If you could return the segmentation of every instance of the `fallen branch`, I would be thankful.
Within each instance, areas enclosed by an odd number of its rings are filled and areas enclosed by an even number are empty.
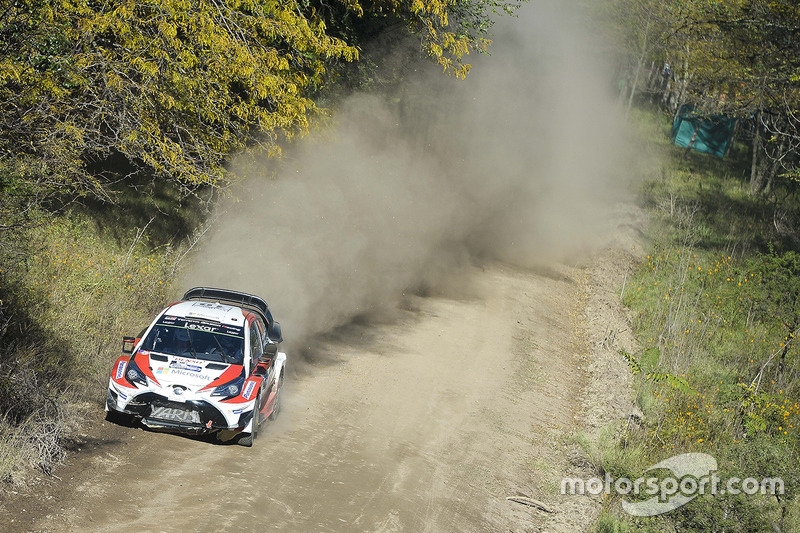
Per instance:
[[[545,512],[550,513],[554,513],[554,510],[543,503],[533,499],[525,497],[519,496],[511,496],[506,498],[509,501],[536,508]]]

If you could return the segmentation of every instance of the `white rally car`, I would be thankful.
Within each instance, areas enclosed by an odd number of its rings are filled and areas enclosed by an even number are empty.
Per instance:
[[[216,433],[221,439],[236,437],[239,444],[251,447],[261,423],[268,418],[273,419],[278,415],[287,354],[278,350],[282,338],[280,326],[272,317],[267,303],[257,296],[230,290],[199,287],[187,291],[182,300],[167,306],[139,337],[123,337],[123,353],[112,368],[105,408],[110,418],[124,416],[140,420],[146,427],[190,434]]]

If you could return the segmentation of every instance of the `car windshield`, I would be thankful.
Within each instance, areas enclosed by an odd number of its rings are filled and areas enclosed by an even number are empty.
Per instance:
[[[213,330],[220,328],[207,327],[203,330],[197,329],[196,324],[188,323],[179,325],[175,324],[156,324],[143,341],[141,349],[165,354],[231,364],[243,364],[243,357],[244,339],[240,336]]]

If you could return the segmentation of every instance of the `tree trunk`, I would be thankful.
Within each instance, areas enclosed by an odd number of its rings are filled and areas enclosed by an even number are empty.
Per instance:
[[[687,45],[686,48],[686,56],[683,62],[683,77],[680,83],[676,83],[675,94],[673,100],[673,104],[674,106],[673,111],[676,117],[685,102],[688,86],[694,75],[694,71],[689,72],[689,64],[688,60],[689,50]]]
[[[663,90],[661,100],[661,104],[663,108],[671,110],[672,108],[670,102],[670,96],[672,92],[672,88],[673,84],[672,79],[673,75],[674,74],[670,73],[663,85]]]
[[[781,142],[776,153],[770,156],[771,163],[769,166],[769,170],[766,174],[766,177],[764,185],[764,192],[768,194],[771,191],[774,184],[777,173],[784,155],[787,137],[784,134],[781,138]]]
[[[689,67],[688,58],[684,58],[682,69],[682,78],[675,74],[675,82],[669,92],[665,94],[665,100],[668,104],[668,109],[673,112],[673,123],[677,118],[685,102],[688,86],[695,72],[689,72]],[[687,57],[689,52],[687,45],[686,50]]]
[[[737,119],[734,125],[734,130],[731,136],[728,146],[724,155],[727,157],[729,156],[731,152],[740,128],[741,119]]]
[[[638,84],[638,81],[647,50],[649,31],[652,13],[649,12],[646,27],[643,38],[641,53],[637,62],[636,70],[633,82],[630,90],[630,94],[625,115],[626,120],[628,119]]]
[[[755,117],[755,130],[753,136],[753,140],[751,161],[750,182],[750,191],[751,195],[755,195],[759,194],[763,187],[763,172],[761,172],[758,166],[758,154],[760,147],[760,112],[756,112]]]
[[[694,131],[693,135],[689,142],[687,147],[683,155],[684,160],[688,159],[689,154],[695,142],[699,132],[705,122],[702,118],[698,123],[698,124]]]
[[[649,94],[649,100],[651,104],[656,104],[657,102],[662,79],[661,73],[661,69],[657,69],[654,61],[651,62],[650,70],[647,81],[647,90]]]

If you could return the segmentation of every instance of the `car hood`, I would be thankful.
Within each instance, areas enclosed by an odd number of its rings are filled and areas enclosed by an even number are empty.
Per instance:
[[[212,388],[225,383],[241,375],[243,371],[243,366],[202,360],[158,353],[140,351],[136,358],[137,363],[146,357],[151,376],[162,387],[182,386],[192,391],[198,391]]]

